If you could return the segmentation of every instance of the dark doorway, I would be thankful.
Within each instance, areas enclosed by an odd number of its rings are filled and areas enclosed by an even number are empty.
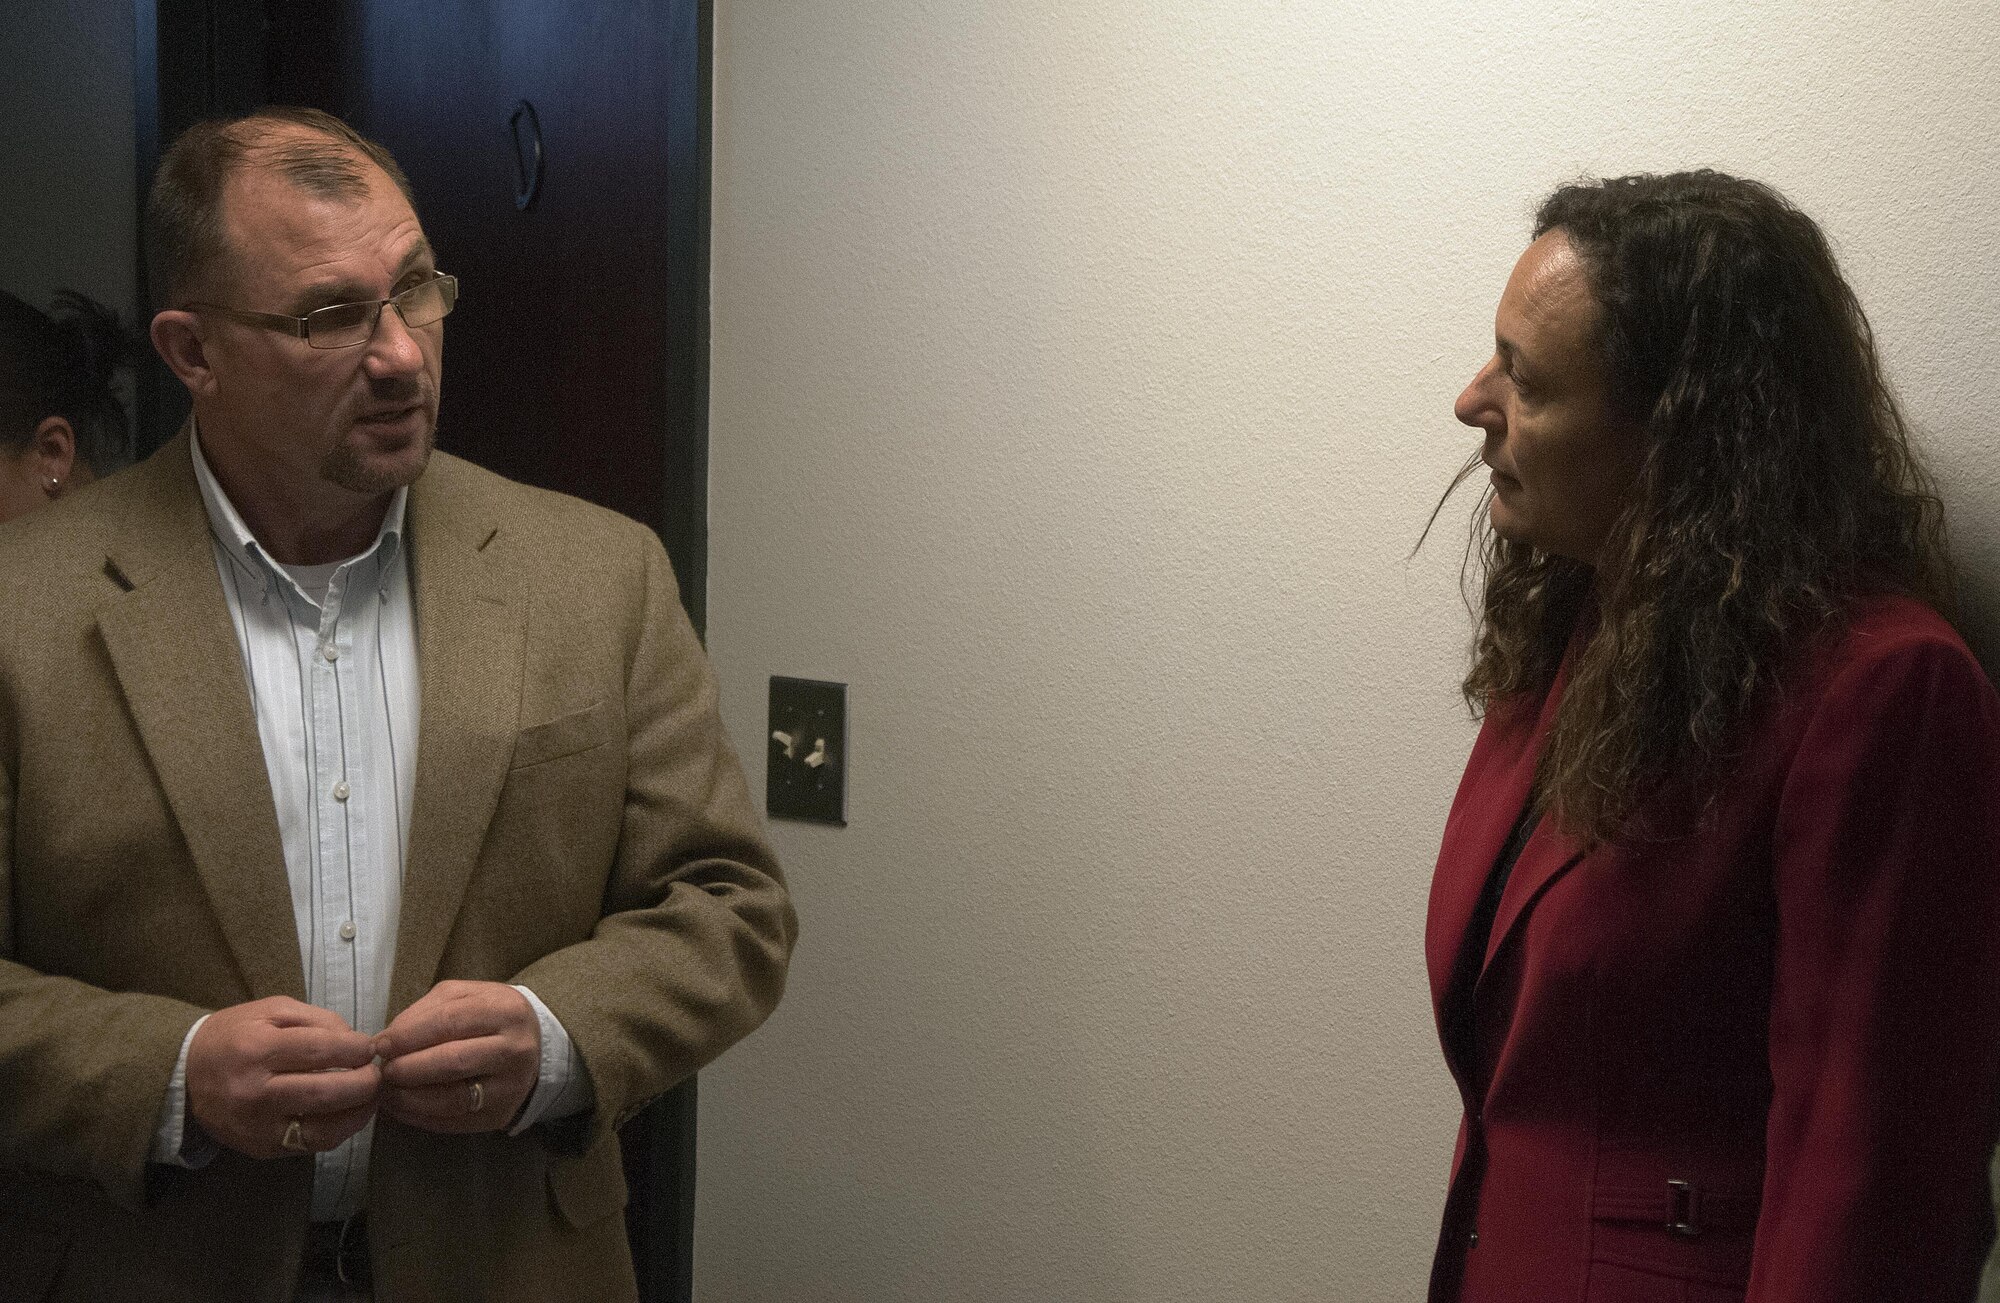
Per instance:
[[[462,298],[450,321],[439,445],[510,477],[593,500],[652,525],[663,537],[697,631],[705,624],[710,0],[182,0],[138,0],[141,186],[163,144],[195,119],[276,102],[326,108],[386,145],[407,171],[441,268],[460,277]],[[625,1128],[629,1224],[643,1300],[691,1299],[695,1086],[691,1079]],[[142,398],[142,437],[162,438],[184,409],[169,389]]]
[[[514,478],[586,497],[657,526],[670,544],[691,614],[701,612],[706,533],[666,519],[662,506],[706,482],[705,445],[699,434],[705,354],[706,219],[702,24],[693,0],[426,0],[267,0],[267,99],[328,109],[389,147],[408,172],[441,266],[460,277],[462,300],[452,319],[441,445]]]

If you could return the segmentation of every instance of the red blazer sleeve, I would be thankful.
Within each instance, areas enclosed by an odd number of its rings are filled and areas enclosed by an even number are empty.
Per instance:
[[[1772,1086],[1763,1205],[1757,1228],[1747,1303],[1877,1303],[1970,1300],[1993,1232],[1987,1165],[2000,1105],[2000,701],[1963,645],[1936,634],[1867,645],[1833,673],[1815,707],[1783,786],[1774,835],[1777,936],[1769,1035]]]

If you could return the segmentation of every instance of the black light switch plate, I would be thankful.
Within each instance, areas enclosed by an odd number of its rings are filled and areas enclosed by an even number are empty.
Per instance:
[[[846,684],[775,676],[770,678],[767,738],[766,810],[771,817],[808,821],[845,827],[846,715]]]

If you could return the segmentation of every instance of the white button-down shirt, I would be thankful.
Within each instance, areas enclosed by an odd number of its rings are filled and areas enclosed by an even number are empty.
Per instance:
[[[338,1014],[353,1028],[371,1036],[385,1026],[413,798],[420,704],[416,632],[403,527],[408,490],[397,489],[373,545],[355,557],[322,566],[288,566],[274,561],[257,542],[207,466],[197,439],[193,445],[195,473],[209,518],[216,564],[241,653],[278,818],[309,1002]],[[589,1107],[591,1093],[566,1032],[533,992],[517,987],[535,1009],[542,1033],[541,1076],[513,1131]],[[312,1211],[315,1221],[347,1216],[363,1204],[373,1125],[316,1158]],[[186,1056],[200,1021],[188,1032],[157,1130],[153,1158],[198,1166],[213,1156],[213,1145],[184,1128]]]

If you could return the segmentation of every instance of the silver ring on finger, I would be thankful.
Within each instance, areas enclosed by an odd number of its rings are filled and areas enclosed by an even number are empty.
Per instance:
[[[476,1114],[482,1110],[484,1103],[484,1094],[482,1081],[478,1078],[473,1078],[468,1081],[468,1114]]]

